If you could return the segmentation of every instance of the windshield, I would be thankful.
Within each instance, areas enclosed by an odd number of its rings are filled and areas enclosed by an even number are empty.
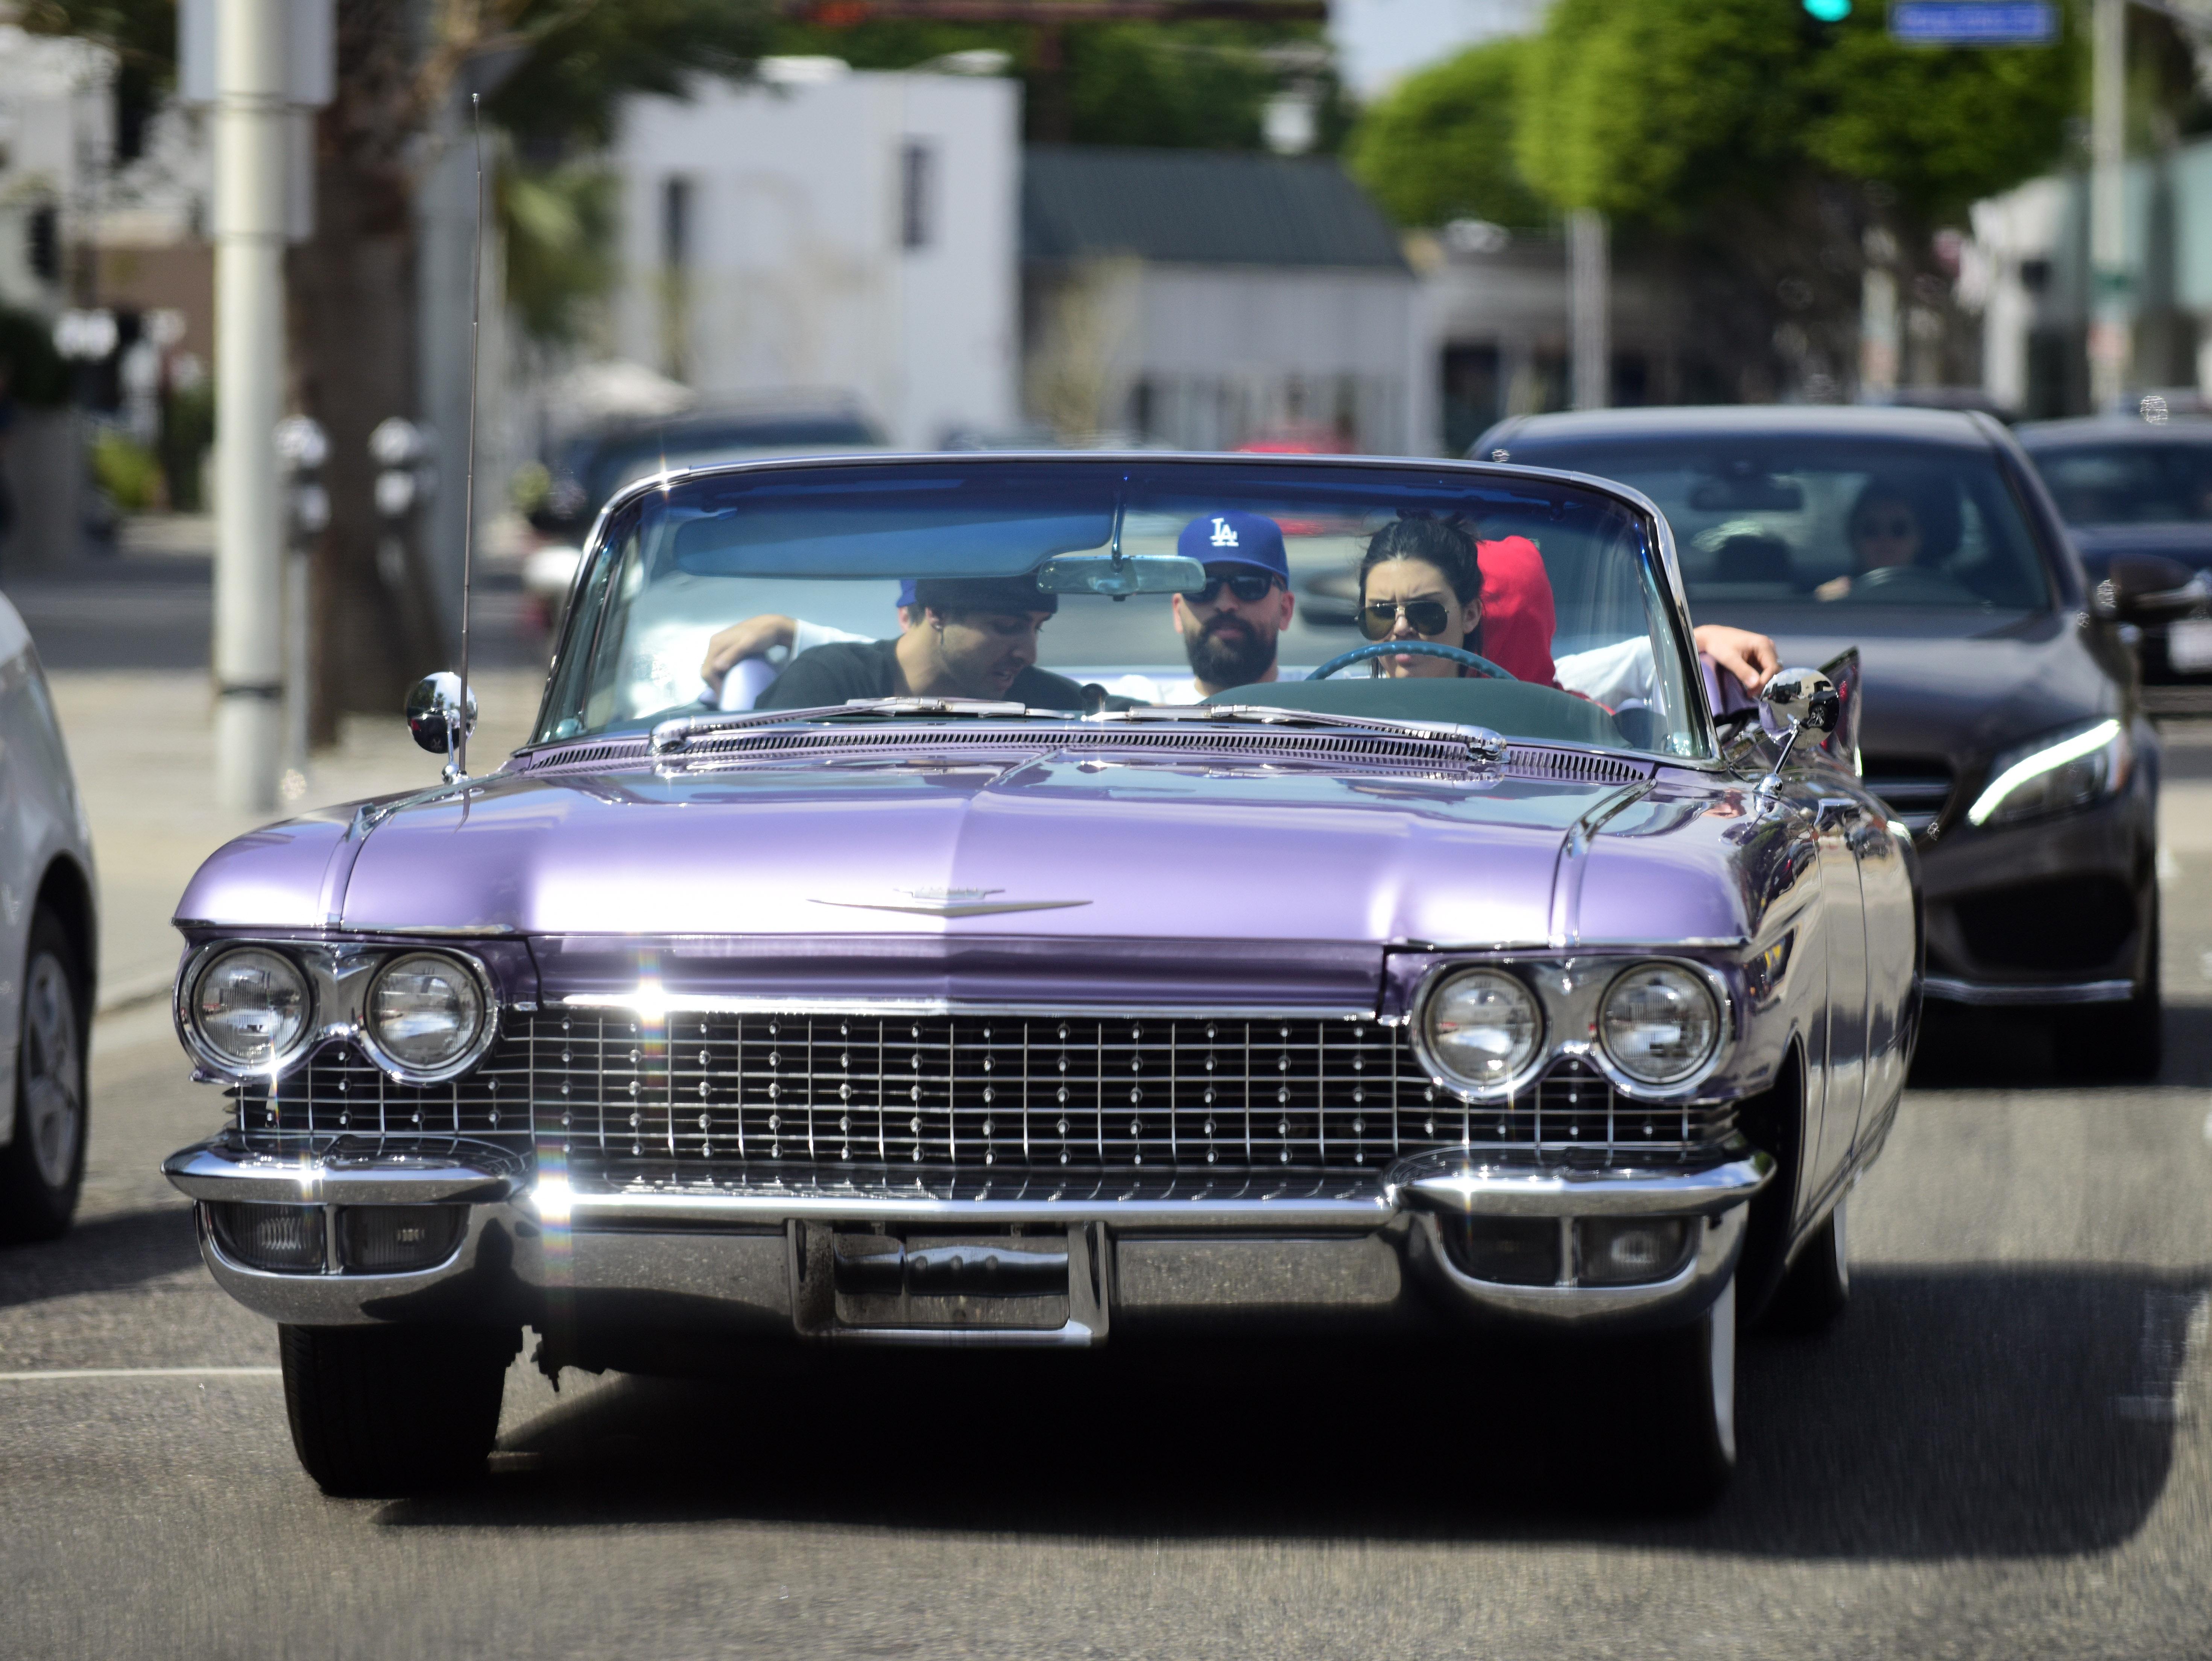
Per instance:
[[[1469,467],[960,457],[957,459],[781,466],[684,479],[629,504],[610,521],[566,626],[537,742],[643,728],[670,718],[732,709],[826,706],[867,697],[960,695],[1077,714],[1167,705],[1270,703],[1323,713],[1480,724],[1514,736],[1701,757],[1711,744],[1686,633],[1642,517],[1601,493]],[[1090,589],[1118,555],[1153,590],[1119,598]],[[1324,680],[1308,677],[1328,660],[1372,645],[1377,654]]]
[[[1743,436],[1672,440],[1513,445],[1513,460],[1619,479],[1651,498],[1672,524],[1692,613],[1704,619],[1709,608],[1816,607],[1837,611],[1948,614],[1977,631],[1991,617],[2043,610],[2050,603],[2046,571],[2014,495],[1991,457],[1963,449],[1808,436],[1782,439]],[[1819,626],[1811,615],[1792,627]]]
[[[2085,525],[2212,521],[2212,444],[2163,443],[2103,444],[2037,449],[2030,453],[2063,516],[2069,524]]]

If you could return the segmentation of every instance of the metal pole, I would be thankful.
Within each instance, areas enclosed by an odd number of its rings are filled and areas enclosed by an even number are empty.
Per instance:
[[[2125,238],[2124,191],[2126,0],[2094,0],[2093,14],[2091,228],[2092,314],[2087,343],[2092,407],[2100,411],[2117,401],[2125,390],[2131,354],[2130,287]]]
[[[272,435],[281,407],[284,293],[281,270],[285,236],[286,9],[281,0],[216,0],[216,555],[215,578],[216,775],[217,801],[225,808],[264,813],[276,807],[283,739],[282,534],[278,464]]]
[[[1572,407],[1579,410],[1607,408],[1610,400],[1609,253],[1607,221],[1596,209],[1577,209],[1568,215]]]

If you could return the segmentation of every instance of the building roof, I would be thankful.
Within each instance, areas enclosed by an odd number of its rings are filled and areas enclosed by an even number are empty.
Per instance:
[[[1370,199],[1333,160],[1295,160],[1245,153],[1036,145],[1025,149],[1023,184],[1023,253],[1025,260],[1051,262],[1119,255],[1185,264],[1407,269],[1395,233]]]

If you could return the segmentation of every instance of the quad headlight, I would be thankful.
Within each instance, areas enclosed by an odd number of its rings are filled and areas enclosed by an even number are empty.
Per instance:
[[[1968,822],[1976,827],[2008,824],[2089,804],[2118,793],[2125,785],[2132,770],[2132,749],[2125,726],[2109,718],[2041,738],[2000,755],[1992,765],[1989,783],[1967,811]]]
[[[443,953],[413,952],[392,958],[378,971],[368,991],[363,1023],[365,1033],[382,1058],[419,1081],[459,1071],[474,1060],[489,1036],[489,1003],[478,977],[466,963]]]
[[[1491,968],[1470,968],[1449,976],[1427,999],[1421,1015],[1421,1034],[1432,1064],[1450,1081],[1470,1090],[1498,1090],[1525,1073],[1542,1046],[1545,1027],[1541,1008],[1523,982],[1508,973]]]
[[[1605,993],[1599,1014],[1599,1038],[1607,1058],[1627,1076],[1642,1084],[1662,1087],[1679,1083],[1698,1072],[1713,1055],[1721,1036],[1721,1009],[1703,976],[1680,965],[1654,962],[1632,966],[1616,977]]]
[[[235,1069],[258,1070],[278,1065],[291,1056],[307,1030],[313,1015],[313,999],[307,979],[299,967],[282,953],[264,948],[246,947],[222,953],[208,962],[193,983],[185,1014],[191,1033],[211,1060]]]

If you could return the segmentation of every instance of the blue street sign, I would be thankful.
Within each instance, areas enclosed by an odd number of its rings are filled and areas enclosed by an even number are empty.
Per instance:
[[[1936,46],[1999,46],[2051,45],[2058,39],[2059,8],[2049,0],[1893,0],[1888,9],[1888,33],[1903,43]]]

